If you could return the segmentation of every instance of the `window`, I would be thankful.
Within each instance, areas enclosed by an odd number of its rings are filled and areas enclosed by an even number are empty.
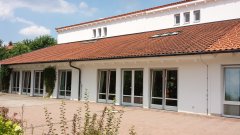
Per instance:
[[[196,10],[195,12],[194,10],[194,20],[195,22],[199,22],[200,20],[201,15],[200,14],[200,10]]]
[[[37,96],[43,96],[44,86],[44,84],[43,71],[35,71],[34,76],[34,95]]]
[[[151,106],[152,108],[156,108],[170,110],[177,110],[178,98],[178,71],[174,69],[163,69],[159,70],[154,70],[152,71],[151,90]]]
[[[114,70],[102,70],[100,71],[99,72],[99,83],[98,98],[98,102],[111,103],[113,103],[115,98],[116,88],[116,71]]]
[[[107,27],[104,27],[103,29],[104,33],[104,37],[108,36],[107,35]]]
[[[143,102],[143,70],[124,70],[123,73],[123,90],[122,94],[123,93],[122,97],[123,101],[122,101],[124,105],[131,105],[138,106],[142,104]]]
[[[96,34],[96,29],[93,29],[93,38],[96,38],[97,32]]]
[[[180,14],[176,14],[174,15],[175,21],[175,25],[179,25],[180,23]]]
[[[70,71],[62,70],[60,71],[59,72],[59,96],[57,97],[62,98],[69,99],[71,95],[71,91],[72,77],[72,72]]]
[[[14,71],[12,75],[12,93],[18,93],[19,91],[19,86],[20,76],[20,72],[18,72]]]
[[[102,35],[102,29],[100,28],[98,28],[98,37],[101,37]]]
[[[240,67],[225,67],[224,70],[224,87],[225,91],[224,95],[224,106],[223,104],[224,111],[224,115],[236,116],[239,117],[240,115]]]
[[[184,12],[184,23],[190,23],[190,12],[186,12],[185,14]]]
[[[23,78],[22,84],[22,89],[23,87],[22,91],[23,89],[22,94],[30,94],[31,88],[31,72],[29,71],[24,71],[23,73],[22,80]]]

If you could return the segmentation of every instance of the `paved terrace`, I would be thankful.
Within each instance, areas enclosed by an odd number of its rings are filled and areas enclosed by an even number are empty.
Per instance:
[[[121,125],[120,134],[124,135],[128,134],[128,131],[131,126],[134,125],[138,135],[240,135],[240,119],[226,118],[221,117],[205,116],[181,113],[150,109],[144,109],[136,107],[120,107],[120,106],[116,109],[121,109],[125,111],[122,124]],[[61,100],[55,99],[45,99],[37,97],[31,97],[19,95],[5,94],[0,94],[0,106],[9,107],[11,113],[16,112],[20,113],[22,105],[24,104],[24,118],[27,122],[29,128],[31,124],[35,127],[34,130],[34,135],[42,134],[47,128],[46,126],[43,108],[47,107],[50,112],[52,112],[54,120],[58,121],[59,115],[59,107],[61,103]],[[70,101],[66,100],[67,115],[67,119],[70,120],[78,107],[81,106],[83,107],[83,102],[74,101]],[[100,113],[107,104],[90,103],[90,108],[92,112]],[[29,134],[32,132],[28,129],[27,134]]]

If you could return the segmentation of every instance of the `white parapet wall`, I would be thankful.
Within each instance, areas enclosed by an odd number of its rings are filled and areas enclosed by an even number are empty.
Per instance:
[[[170,28],[179,27],[198,24],[226,20],[240,18],[240,0],[198,0],[190,4],[180,5],[172,7],[162,10],[161,9],[157,10],[149,11],[145,13],[107,20],[102,22],[86,25],[63,31],[58,33],[58,44],[64,43],[94,39],[92,30],[100,28],[107,27],[107,37],[111,37],[116,36],[136,33],[150,31]],[[201,14],[200,21],[195,23],[193,12],[196,10],[200,10]],[[174,20],[174,14],[181,14],[181,21],[180,25],[175,25]],[[190,23],[184,23],[184,12],[190,12]]]

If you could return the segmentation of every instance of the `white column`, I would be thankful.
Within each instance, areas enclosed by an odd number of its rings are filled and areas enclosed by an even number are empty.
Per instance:
[[[8,89],[9,93],[11,93],[12,86],[12,82],[13,76],[11,72],[9,83],[9,91]]]
[[[116,100],[115,98],[116,102],[116,105],[121,105],[121,70],[122,69],[118,68],[116,70]]]
[[[79,71],[76,69],[72,68],[72,77],[71,92],[71,100],[78,100],[79,90],[79,84],[80,86],[79,81]]]
[[[145,67],[143,73],[144,71],[143,76],[143,108],[149,108],[150,100],[150,69],[147,67]]]
[[[22,80],[23,76],[22,78],[23,74],[22,76],[22,70],[20,70],[19,73],[19,93],[17,94],[22,94],[22,84],[23,78]]]
[[[34,70],[31,70],[31,85],[30,96],[33,96],[34,94]]]

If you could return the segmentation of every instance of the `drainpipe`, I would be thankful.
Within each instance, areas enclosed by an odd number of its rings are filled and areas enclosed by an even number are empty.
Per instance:
[[[69,64],[69,66],[73,68],[78,70],[79,72],[79,79],[78,92],[78,99],[80,102],[81,98],[81,86],[80,88],[81,84],[81,69],[72,65],[72,61],[70,61]]]
[[[209,76],[208,78],[209,74],[209,70],[208,65],[207,63],[203,61],[202,57],[200,54],[200,59],[203,65],[205,65],[207,70],[207,74],[206,72],[207,77],[206,78],[207,86],[206,93],[207,91],[206,96],[207,104],[207,108],[206,111],[208,116],[209,114],[209,85],[208,87],[209,83]]]

